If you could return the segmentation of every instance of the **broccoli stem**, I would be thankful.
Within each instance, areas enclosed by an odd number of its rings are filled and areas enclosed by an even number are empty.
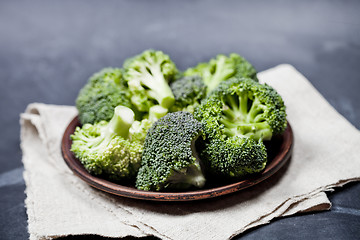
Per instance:
[[[114,115],[108,123],[101,132],[100,136],[93,139],[89,138],[85,139],[82,135],[81,140],[87,143],[90,152],[96,152],[99,150],[103,149],[108,145],[109,145],[111,141],[115,136],[119,136],[125,139],[129,139],[129,130],[131,126],[134,121],[135,115],[131,109],[124,106],[117,106],[114,110]]]
[[[206,181],[204,174],[202,171],[203,167],[202,169],[200,158],[197,152],[196,147],[196,142],[199,136],[198,137],[193,140],[192,139],[191,146],[193,158],[195,159],[195,164],[189,168],[188,172],[189,171],[193,177],[193,185],[200,188],[204,186]]]
[[[193,158],[195,162],[190,166],[186,168],[172,173],[168,180],[168,184],[167,187],[173,188],[184,189],[189,188],[187,187],[194,186],[200,188],[204,186],[206,181],[206,180],[202,171],[200,159],[197,153],[195,145],[197,138],[191,142],[191,146]]]
[[[133,123],[135,118],[135,114],[134,113],[130,108],[123,106],[117,106],[114,110],[114,115],[110,121],[107,126],[107,134],[111,135],[114,134],[120,136],[125,139],[128,139],[129,133],[129,129]]]
[[[161,71],[160,65],[156,64],[157,65],[145,66],[145,64],[142,68],[143,75],[142,78],[142,83],[150,90],[147,90],[149,96],[153,98],[158,101],[159,104],[163,107],[167,108],[171,107],[174,103],[175,99],[170,87],[164,77]]]
[[[264,121],[265,117],[263,113],[265,109],[265,106],[261,104],[259,100],[256,97],[252,102],[248,95],[244,93],[240,97],[239,95],[237,99],[235,95],[229,95],[225,96],[225,101],[227,105],[223,105],[223,116],[219,121],[225,126],[224,133],[228,136],[232,137],[236,136],[267,140],[271,139],[272,135],[271,129],[268,123]],[[251,106],[249,110],[248,105],[251,101]]]
[[[219,84],[221,82],[229,77],[234,73],[234,69],[231,67],[226,66],[226,57],[223,56],[218,59],[215,70],[215,73],[204,81],[207,86],[207,93],[209,93],[216,88]]]
[[[153,122],[154,122],[167,114],[168,110],[167,108],[162,107],[158,105],[154,105],[156,106],[152,106],[149,110],[149,120]]]
[[[247,117],[247,121],[250,122],[257,122],[256,119],[261,114],[259,114],[265,110],[265,106],[261,104],[259,100],[256,98],[255,98],[249,111]],[[258,118],[258,120],[262,120],[260,119]]]
[[[240,108],[240,112],[242,116],[246,116],[248,113],[248,98],[247,94],[242,94],[244,95],[239,96]]]
[[[272,133],[269,127],[266,127],[266,125],[262,125],[265,127],[261,129],[262,128],[257,129],[255,133],[254,132],[250,132],[243,134],[246,136],[250,138],[264,140],[271,140],[272,134]],[[267,126],[269,126],[268,124]]]
[[[194,186],[200,188],[204,186],[206,181],[204,176],[201,171],[200,166],[201,165],[195,164],[187,168],[180,171],[172,172],[171,176],[168,178],[168,182],[166,188],[183,189],[190,188],[188,187]]]

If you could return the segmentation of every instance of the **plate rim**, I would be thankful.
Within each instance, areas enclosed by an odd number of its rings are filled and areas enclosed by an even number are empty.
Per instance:
[[[212,188],[181,192],[159,192],[139,190],[135,188],[124,186],[90,174],[82,165],[78,159],[74,156],[70,149],[72,141],[71,141],[70,136],[74,131],[77,126],[81,126],[77,115],[72,120],[65,129],[61,143],[61,150],[64,161],[74,174],[91,186],[102,191],[118,196],[144,200],[163,201],[190,201],[199,200],[217,197],[239,191],[257,184],[265,180],[270,177],[283,167],[290,158],[293,147],[293,140],[294,138],[292,128],[289,122],[287,122],[287,127],[283,134],[284,140],[281,145],[279,152],[265,168],[262,172],[253,177],[225,185]]]

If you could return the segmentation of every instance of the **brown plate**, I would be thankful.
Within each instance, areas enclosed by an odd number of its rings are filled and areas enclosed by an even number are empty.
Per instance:
[[[266,168],[260,173],[245,179],[219,182],[214,180],[208,180],[204,188],[199,190],[195,189],[181,192],[155,192],[139,190],[134,187],[134,183],[116,183],[100,177],[89,174],[77,158],[76,159],[70,150],[72,142],[69,136],[74,133],[75,128],[81,124],[76,116],[67,127],[63,136],[61,149],[65,161],[71,170],[79,177],[93,187],[108,193],[124,197],[147,200],[160,201],[190,201],[211,198],[235,192],[252,186],[270,177],[282,167],[289,159],[292,151],[293,141],[293,133],[289,122],[285,131],[282,135],[274,137],[270,142],[266,143],[268,151],[268,162]]]

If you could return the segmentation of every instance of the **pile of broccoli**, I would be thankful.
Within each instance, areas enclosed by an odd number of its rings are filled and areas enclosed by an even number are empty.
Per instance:
[[[269,141],[275,135],[281,134],[287,126],[285,106],[281,97],[271,86],[258,83],[255,68],[241,56],[233,53],[228,56],[220,54],[206,63],[202,63],[181,73],[167,54],[154,50],[147,50],[142,53],[126,60],[121,68],[107,68],[93,75],[79,93],[76,102],[81,124],[71,136],[72,142],[71,150],[89,172],[118,182],[132,180],[138,189],[149,191],[180,190],[205,187],[206,179],[236,179],[260,172],[265,168],[267,161],[267,150],[263,141]]]

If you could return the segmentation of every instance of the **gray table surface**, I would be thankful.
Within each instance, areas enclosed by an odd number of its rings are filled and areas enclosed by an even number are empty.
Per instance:
[[[335,108],[356,127],[360,129],[360,1],[207,1],[144,1],[66,1],[0,1],[0,8],[0,160],[0,239],[28,239],[24,193],[25,187],[22,175],[21,151],[19,145],[19,115],[30,102],[73,105],[78,91],[92,73],[106,66],[121,66],[124,59],[149,48],[159,49],[169,53],[181,71],[201,61],[205,61],[219,53],[237,52],[247,58],[260,71],[284,63],[292,64],[309,79],[312,83]],[[246,232],[234,238],[249,239],[360,239],[360,183],[352,183],[328,195],[334,205],[330,211],[300,215],[274,220],[269,224]]]

